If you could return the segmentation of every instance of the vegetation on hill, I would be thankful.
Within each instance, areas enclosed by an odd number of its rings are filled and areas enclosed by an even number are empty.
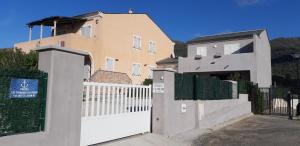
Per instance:
[[[27,54],[19,49],[14,49],[7,48],[3,49],[0,49],[0,68],[3,69],[37,69],[38,67],[38,56],[36,52],[32,51],[29,53],[27,53]]]
[[[296,53],[300,52],[300,38],[278,38],[270,41],[271,46],[272,50],[272,58],[278,58],[278,57],[292,53]]]
[[[272,72],[273,78],[272,76],[273,84],[280,86],[289,87],[296,88],[294,87],[299,87],[299,81],[297,81],[297,64],[298,62],[300,67],[300,60],[291,60],[279,62],[274,60],[277,58],[285,58],[290,54],[296,53],[300,53],[300,38],[277,38],[279,39],[274,39],[270,42],[272,50],[271,52],[272,58]],[[300,73],[298,76],[300,77]]]

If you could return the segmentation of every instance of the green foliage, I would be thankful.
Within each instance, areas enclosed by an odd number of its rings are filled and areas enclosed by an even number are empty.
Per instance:
[[[47,74],[43,72],[36,70],[16,69],[18,70],[4,69],[0,69],[0,128],[0,136],[4,136],[25,133],[39,132],[44,130],[45,116],[46,97],[47,81]],[[38,79],[39,83],[38,93],[38,97],[34,98],[26,99],[14,99],[10,98],[10,92],[9,94],[11,79],[14,78],[23,78]]]
[[[230,75],[228,79],[231,80],[236,81],[240,80],[241,76],[240,73],[236,72],[231,74]]]
[[[152,85],[153,81],[152,79],[146,79],[143,81],[143,85]]]
[[[36,52],[32,51],[28,53],[26,53],[22,51],[19,49],[0,49],[0,68],[3,69],[27,69],[34,70],[38,68],[38,56]]]

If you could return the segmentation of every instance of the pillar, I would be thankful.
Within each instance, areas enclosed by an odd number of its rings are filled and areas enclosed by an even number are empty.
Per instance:
[[[40,39],[44,38],[43,37],[43,24],[41,24],[40,27]]]
[[[53,32],[54,30],[53,35],[54,36],[56,36],[57,30],[57,21],[55,19],[54,24],[53,30],[54,28]]]
[[[152,127],[152,132],[158,134],[169,137],[171,137],[179,133],[194,129],[197,125],[196,121],[198,120],[197,102],[192,100],[175,100],[175,70],[162,69],[164,70],[154,70],[153,85],[153,96]]]
[[[33,40],[32,39],[32,28],[34,27],[30,26],[29,27],[29,41]]]
[[[46,113],[46,120],[45,127],[48,137],[45,142],[52,146],[56,145],[63,146],[80,146],[81,116],[82,94],[83,90],[84,58],[88,53],[57,47],[45,47],[45,48],[36,49],[39,54],[39,70],[41,70],[48,73],[48,81]]]

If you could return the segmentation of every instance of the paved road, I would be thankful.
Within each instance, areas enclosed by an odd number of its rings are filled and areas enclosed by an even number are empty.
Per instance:
[[[203,135],[196,140],[193,145],[196,146],[237,146],[241,145],[246,146],[270,146],[274,146],[272,145],[281,146],[293,146],[300,145],[300,121],[294,120],[289,120],[285,117],[259,116],[251,116],[251,117],[216,131]]]

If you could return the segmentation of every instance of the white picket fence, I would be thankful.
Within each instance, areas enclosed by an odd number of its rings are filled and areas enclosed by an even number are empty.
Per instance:
[[[150,132],[151,108],[151,86],[132,85],[118,84],[96,83],[90,82],[84,82],[84,89],[82,107],[81,142],[81,146],[91,145],[133,135],[137,134],[142,133]]]

